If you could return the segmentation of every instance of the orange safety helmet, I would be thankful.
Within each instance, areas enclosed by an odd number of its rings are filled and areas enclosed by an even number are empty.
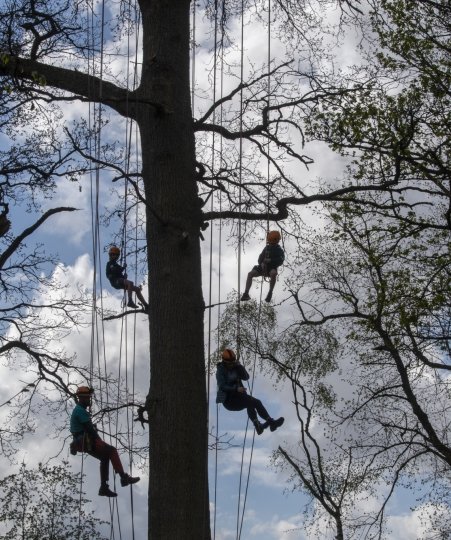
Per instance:
[[[235,353],[232,349],[226,348],[222,353],[222,359],[226,362],[234,362],[236,361],[236,357]]]
[[[76,395],[79,396],[90,396],[94,393],[93,389],[86,386],[80,386],[77,388]]]
[[[270,230],[267,234],[267,242],[270,244],[275,244],[279,243],[281,239],[281,235],[279,231],[275,230],[271,231]]]
[[[111,246],[109,250],[109,256],[117,256],[117,258],[120,254],[120,249],[116,246]]]

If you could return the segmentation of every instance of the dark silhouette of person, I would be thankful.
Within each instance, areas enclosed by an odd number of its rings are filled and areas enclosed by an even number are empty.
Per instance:
[[[127,290],[128,299],[127,306],[133,308],[139,307],[133,302],[132,295],[135,292],[140,303],[142,304],[144,311],[148,312],[148,304],[145,300],[141,292],[141,288],[134,285],[133,281],[128,280],[125,271],[125,266],[122,266],[117,262],[120,255],[120,249],[116,246],[111,246],[109,250],[109,260],[106,266],[106,275],[113,288],[120,290]]]
[[[222,403],[227,410],[234,411],[238,411],[246,409],[249,418],[253,423],[258,435],[262,434],[267,424],[273,432],[284,423],[284,418],[273,419],[268,412],[260,400],[248,394],[242,382],[249,379],[249,375],[243,365],[239,363],[233,350],[229,349],[225,349],[222,354],[222,361],[217,364],[216,378],[217,380],[217,394],[216,403]],[[257,415],[265,421],[263,425],[258,419]]]
[[[100,460],[100,477],[101,483],[98,494],[101,496],[112,497],[116,497],[117,493],[113,492],[109,487],[108,483],[109,479],[109,466],[110,460],[114,470],[120,477],[120,482],[123,487],[137,483],[141,479],[138,477],[133,477],[126,473],[124,471],[117,449],[103,441],[98,434],[96,429],[92,422],[90,414],[87,409],[91,406],[91,402],[93,390],[86,386],[79,386],[76,393],[77,404],[72,413],[70,423],[70,430],[73,436],[73,440],[70,446],[71,453],[75,455],[79,452],[85,452],[95,458]]]
[[[272,298],[272,294],[275,286],[278,272],[277,273],[277,268],[283,264],[285,257],[284,251],[279,245],[281,238],[279,231],[269,231],[267,234],[267,245],[258,257],[258,262],[248,274],[245,287],[245,290],[241,298],[241,301],[245,301],[250,300],[249,292],[252,285],[252,278],[262,276],[270,278],[270,286],[269,291],[265,299],[266,302],[270,302]]]

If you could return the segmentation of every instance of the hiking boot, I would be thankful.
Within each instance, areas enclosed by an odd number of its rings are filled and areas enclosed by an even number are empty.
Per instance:
[[[127,486],[130,485],[137,483],[140,479],[140,477],[132,477],[129,475],[125,473],[125,474],[121,476],[121,480],[120,480],[122,488]]]
[[[263,433],[264,429],[263,425],[257,420],[253,421],[254,426],[256,431],[258,435],[261,435]]]
[[[275,420],[271,418],[267,420],[270,428],[270,431],[274,431],[279,427],[283,425],[284,421],[284,417],[281,417]]]
[[[138,306],[131,300],[129,300],[127,304],[127,308],[128,307],[136,309]]]
[[[101,484],[98,494],[99,496],[112,497],[117,497],[117,493],[116,493],[111,490],[110,489],[107,483],[103,484]]]
[[[244,292],[241,298],[241,301],[246,301],[250,300],[250,297],[248,293],[246,292]]]
[[[268,293],[265,299],[265,302],[270,302],[272,298],[272,292],[268,292]]]

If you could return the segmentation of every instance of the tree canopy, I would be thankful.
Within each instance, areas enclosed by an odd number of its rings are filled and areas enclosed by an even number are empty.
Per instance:
[[[83,183],[92,172],[98,183],[112,183],[121,194],[103,219],[118,229],[108,238],[126,238],[128,251],[141,253],[148,274],[150,383],[146,405],[149,421],[149,538],[210,538],[207,466],[208,430],[204,351],[204,293],[202,288],[201,249],[207,227],[225,221],[239,246],[273,223],[280,225],[293,256],[287,263],[286,289],[298,311],[295,320],[277,336],[257,336],[251,324],[238,341],[265,358],[278,378],[292,385],[295,413],[301,426],[301,440],[289,448],[281,444],[276,458],[293,470],[296,483],[315,497],[318,518],[328,515],[339,539],[363,527],[368,535],[383,537],[386,504],[398,484],[423,477],[435,487],[427,501],[435,506],[443,503],[440,472],[449,470],[448,386],[449,356],[449,231],[451,223],[449,181],[449,5],[443,1],[413,0],[328,1],[189,2],[110,2],[10,0],[0,10],[1,141],[0,166],[0,234],[1,355],[10,362],[23,353],[39,380],[55,385],[62,395],[70,396],[70,377],[89,378],[83,367],[49,346],[49,340],[60,339],[78,323],[77,314],[86,308],[86,296],[60,299],[53,266],[59,261],[38,247],[29,251],[23,242],[57,212],[77,212],[69,205],[41,211],[42,201],[50,200],[66,180]],[[253,58],[243,47],[244,32],[260,34],[271,31],[275,52]],[[306,177],[317,147],[339,168],[325,178]],[[351,504],[367,491],[377,491],[378,509],[353,521]],[[357,34],[355,63],[348,65],[335,55],[350,28]],[[25,229],[17,228],[15,216],[24,206],[36,212],[35,221]],[[194,71],[200,48],[212,58],[205,77]],[[317,231],[307,226],[304,212],[308,207],[318,212]],[[351,393],[343,403],[335,398],[334,384],[345,385]],[[42,286],[53,293],[51,305],[35,302]],[[63,315],[57,326],[45,318],[46,308]],[[202,35],[195,26],[192,9],[202,16]],[[131,230],[127,224],[131,207],[139,216]],[[321,421],[326,433],[321,441],[313,417]],[[384,481],[389,488],[376,490]]]
[[[63,461],[61,465],[56,466],[38,465],[37,469],[30,469],[23,462],[17,474],[12,474],[0,480],[0,499],[2,506],[0,517],[1,528],[0,537],[4,540],[22,538],[32,540],[42,538],[48,538],[49,540],[78,539],[88,540],[92,539],[101,540],[105,538],[98,530],[100,525],[104,524],[87,506],[89,502],[81,491],[81,475],[67,470],[68,463]]]

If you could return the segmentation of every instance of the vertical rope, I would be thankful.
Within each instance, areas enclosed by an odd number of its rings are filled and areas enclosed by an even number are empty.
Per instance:
[[[96,164],[95,175],[90,173],[91,224],[92,238],[93,273],[92,294],[91,332],[90,345],[89,387],[93,387],[94,367],[94,358],[97,357],[97,365],[101,408],[103,408],[102,370],[100,363],[101,352],[100,347],[101,340],[97,316],[97,302],[98,292],[97,283],[99,279],[100,291],[102,290],[102,283],[98,269],[101,258],[100,247],[99,201],[100,187],[100,167]],[[92,106],[89,99],[88,114],[88,126],[89,132],[95,131],[94,149],[92,143],[92,139],[89,139],[90,154],[95,156],[97,163],[100,161],[101,145],[102,119],[102,103]],[[95,41],[95,24],[96,14],[92,3],[87,6],[87,28],[88,72],[94,76],[97,75],[97,59],[95,55],[96,46]],[[102,97],[102,88],[104,53],[104,42],[105,8],[104,1],[101,2],[101,20],[99,65],[99,93]],[[114,537],[114,528],[113,509],[110,502],[110,537]],[[82,479],[84,464],[84,447],[82,453],[82,461],[80,491],[80,516],[81,510]],[[108,402],[108,383],[105,390]],[[102,335],[104,344],[104,330],[102,324]],[[81,531],[81,525],[79,521],[79,538]],[[104,357],[105,369],[106,375],[106,361]],[[119,528],[120,523],[118,515]]]
[[[242,240],[242,225],[241,221],[242,203],[242,178],[243,146],[243,139],[242,135],[243,129],[243,92],[244,70],[244,0],[241,0],[241,27],[240,78],[240,120],[239,129],[240,133],[239,144],[239,185],[238,204],[239,208],[238,229],[238,296],[237,325],[237,358],[240,359],[240,337],[241,315],[240,297],[241,295],[241,262]]]
[[[102,0],[101,6],[100,45],[99,83],[99,95],[101,100],[102,96],[102,88],[104,61],[104,43],[105,21],[105,0]],[[101,101],[97,107],[97,121],[96,158],[100,161],[101,143],[101,131],[103,107]],[[119,538],[122,538],[121,533],[120,517],[118,513],[118,501],[109,501],[111,522],[110,533],[110,538],[114,538],[114,512],[115,508],[119,532]],[[99,190],[100,182],[100,168],[96,167],[96,175],[97,205],[98,203]],[[109,397],[106,358],[104,360],[106,387],[107,407],[109,404]],[[100,385],[102,379],[101,375],[100,358],[98,355],[98,361],[99,379]],[[102,387],[100,393],[100,408],[104,408]],[[108,423],[111,443],[111,426],[109,420]],[[98,224],[99,218],[98,213],[96,217],[97,225],[97,231],[99,227]],[[102,427],[104,430],[103,419],[102,421]]]
[[[208,383],[207,387],[208,405],[208,411],[210,408],[210,383],[211,361],[211,355],[212,301],[212,281],[213,259],[213,226],[210,229],[210,264],[209,287],[209,302],[208,331]],[[217,87],[217,74],[218,50],[221,50],[221,98],[222,96],[223,68],[222,44],[223,38],[223,32],[221,38],[221,46],[218,48],[218,13],[219,15],[218,1],[215,0],[214,40],[214,55],[213,78],[213,103],[216,103]],[[216,518],[217,494],[218,436],[218,407],[216,404],[216,426],[215,449],[214,495],[213,539],[215,539],[216,535]],[[219,305],[221,297],[221,290],[220,286],[221,280],[221,258],[222,242],[221,235],[222,225],[220,222],[219,229],[219,237],[218,270],[219,274],[218,281],[218,303]],[[211,165],[212,173],[215,169],[216,147],[215,133],[213,133],[212,140],[212,160]],[[222,160],[222,141],[221,139],[219,160]],[[213,123],[216,123],[216,108],[213,113]],[[211,211],[214,207],[214,198],[212,195],[211,200]],[[221,104],[220,121],[222,124],[222,106]],[[218,305],[218,323],[220,315],[220,306]],[[221,196],[219,196],[219,203],[221,209]]]
[[[267,44],[267,67],[268,71],[267,82],[267,104],[268,108],[270,107],[271,95],[271,82],[270,71],[271,63],[271,0],[268,0],[268,20],[267,27],[268,25]],[[270,202],[270,141],[268,137],[267,148],[267,233],[269,230],[269,224]],[[268,118],[269,116],[269,110],[268,112]]]
[[[121,323],[118,371],[118,382],[116,404],[116,439],[118,438],[119,420],[119,406],[121,395],[122,361],[124,356],[125,386],[125,400],[128,404],[130,400],[129,385],[129,373],[130,369],[129,354],[129,327],[127,317],[123,317]],[[125,173],[123,223],[122,238],[121,243],[124,265],[127,265],[127,222],[129,210],[129,186],[128,177],[130,169],[133,127],[133,122],[126,113],[125,142]],[[129,448],[129,467],[131,472],[133,466],[132,447],[133,431],[131,427],[130,413],[127,407],[126,412],[127,436],[127,444]],[[136,359],[136,314],[135,314],[132,327],[132,373],[133,397]],[[127,69],[126,76],[127,84],[126,103],[127,111],[129,106],[129,93],[131,50],[129,31],[127,42]],[[138,209],[136,205],[135,216],[135,271],[134,282],[137,283],[137,238],[138,216]],[[135,89],[137,82],[137,46],[139,35],[137,30],[135,48],[135,56],[132,88]],[[133,489],[130,485],[131,524],[132,532],[132,539],[135,539],[134,517]],[[116,507],[119,535],[122,539],[122,533],[117,505]],[[134,25],[138,28],[137,6],[135,1],[134,5],[135,17]],[[128,291],[124,290],[124,310]],[[131,3],[128,7],[131,11]]]
[[[244,70],[244,0],[241,0],[241,27],[240,50],[240,125],[239,152],[239,194],[238,198],[239,206],[239,214],[241,215],[242,205],[242,172],[243,150],[243,139],[242,135],[243,129],[243,92]],[[237,328],[237,358],[240,359],[241,355],[241,340],[240,336],[241,330],[241,307],[240,303],[241,289],[241,261],[242,239],[242,230],[241,217],[240,215],[238,225],[238,285]],[[237,540],[239,536],[239,531],[241,496],[242,474],[244,459],[244,453],[246,442],[249,419],[247,419],[245,437],[244,437],[239,481],[237,511],[236,536]]]
[[[214,229],[212,225],[210,228],[209,249],[209,282],[208,303],[209,307],[208,312],[208,331],[207,354],[207,381],[207,420],[206,425],[207,451],[208,453],[208,443],[210,419],[209,411],[210,409],[210,383],[211,361],[211,341],[212,319],[212,287],[213,265],[213,239]],[[217,63],[218,43],[218,1],[215,0],[214,40],[213,81],[213,91],[212,102],[216,102]],[[193,39],[192,70],[192,112],[194,115],[195,95],[195,43],[195,2],[193,2]],[[216,140],[215,133],[212,134],[211,155],[211,170],[214,171],[216,154]],[[205,498],[209,492],[208,487],[208,473],[205,482]],[[214,197],[212,196],[210,202],[210,210],[213,211],[214,207]],[[215,502],[216,500],[216,487],[217,471],[215,471]],[[213,123],[216,123],[216,110],[213,111]]]
[[[218,455],[219,433],[219,404],[216,404],[216,419],[215,442],[214,481],[214,505],[213,528],[213,540],[216,539],[217,502],[218,468]],[[217,313],[218,329],[221,316],[221,271],[222,269],[221,264],[222,260],[221,256],[222,252],[222,219],[220,217],[218,227],[218,300]],[[221,6],[221,40],[219,49],[221,54],[220,79],[220,96],[222,100],[224,92],[224,26],[225,8],[224,4],[225,0],[223,0]],[[223,153],[223,139],[220,137],[220,144],[219,157],[220,163],[222,163]],[[223,126],[223,105],[221,101],[220,112],[220,125]],[[217,342],[217,350],[219,350],[221,342],[221,337],[218,331]],[[222,212],[222,196],[219,192],[219,211]]]
[[[134,401],[135,391],[136,355],[137,335],[137,330],[136,326],[137,316],[135,312],[133,323],[132,376],[132,390],[131,395],[132,399],[130,401],[128,374],[128,364],[126,370],[126,402]],[[133,477],[133,467],[134,463],[133,456],[134,434],[133,427],[133,409],[130,411],[127,407],[127,440],[129,451],[129,467],[130,473]],[[132,88],[136,90],[138,75],[137,77],[139,30],[139,19],[137,5],[135,0],[134,6],[136,35],[135,42],[135,55],[133,81]],[[138,246],[138,228],[139,208],[137,204],[135,207],[135,234],[134,243],[136,248],[135,253],[135,284],[137,279],[138,255],[137,244]],[[134,500],[134,493],[133,486],[129,486],[132,530],[132,540],[135,540]],[[129,171],[131,153],[133,121],[130,124],[128,160],[127,165],[127,175]],[[136,167],[138,168],[139,159],[137,150],[138,130],[137,124],[135,122],[135,151]],[[128,44],[128,57],[130,57],[130,49]]]
[[[132,394],[134,399],[135,394],[136,370],[136,313],[135,316],[134,335],[133,348],[134,346],[133,355],[133,361]],[[137,123],[135,123],[135,158],[136,168],[138,171],[139,163],[138,143],[139,135],[139,131]],[[135,48],[136,52],[135,65],[135,75],[134,88],[136,88],[138,79],[137,76],[137,59],[139,35],[137,32]],[[134,536],[134,502],[132,485],[130,487],[132,516],[133,534]],[[133,475],[133,453],[130,451],[130,474]],[[137,238],[138,230],[137,226],[138,222],[138,205],[136,208],[136,236],[135,241],[137,245]],[[134,433],[132,429],[132,435],[130,443],[130,448],[133,449],[134,439]],[[135,267],[137,268],[137,251],[136,253]],[[139,29],[139,16],[136,25]]]
[[[243,507],[241,517],[238,537],[236,538],[240,539],[242,531],[247,500],[248,490],[249,486],[253,455],[254,446],[255,438],[255,431],[254,429],[250,453],[249,463],[248,467],[246,484],[243,503]],[[258,313],[257,319],[256,340],[256,344],[258,344],[258,338],[260,330],[261,317],[262,309],[262,298],[263,280],[260,286],[260,297]],[[253,395],[253,391],[255,379],[257,352],[258,347],[256,347],[256,351],[254,355],[252,375],[251,381],[248,385],[249,390],[251,395]],[[241,470],[243,467],[244,447],[243,445],[242,459]],[[248,417],[246,428],[246,435],[247,433],[247,428],[249,424],[249,419]]]
[[[93,27],[92,16],[92,7],[87,4],[86,11],[86,33],[87,53],[88,75],[91,71],[90,63],[91,59],[91,53],[94,49],[91,43],[92,36],[90,31]],[[84,453],[82,450],[79,490],[79,504],[78,527],[78,540],[80,540],[81,530],[82,501],[83,485],[84,461]],[[93,366],[93,345],[92,341],[93,337],[93,325],[91,328],[90,366],[89,372],[90,374],[90,386],[91,386]],[[91,102],[89,99],[88,104],[88,129],[91,133]],[[90,175],[91,203],[91,221],[93,220],[92,209],[92,169]],[[94,270],[93,287],[93,300],[95,297],[95,272]],[[92,154],[91,139],[90,137],[88,144],[89,144],[90,154]],[[93,251],[94,249],[94,235],[93,236],[92,241]],[[91,316],[93,318],[94,308],[94,302]],[[88,96],[91,92],[90,86],[88,89]],[[91,232],[93,233],[93,228],[91,223]],[[91,326],[93,322],[91,319]],[[91,80],[89,79],[89,85]]]
[[[196,73],[196,66],[195,62],[196,58],[196,14],[196,3],[194,0],[192,3],[192,44],[191,67],[191,103],[192,115],[194,116],[195,95]]]
[[[208,305],[210,306],[208,310],[208,328],[207,363],[208,367],[207,372],[207,406],[209,406],[210,386],[210,376],[209,376],[211,368],[211,341],[212,319],[212,286],[213,264],[213,227],[210,227],[210,238],[209,261],[209,282]],[[217,68],[217,55],[218,45],[217,41],[218,27],[218,2],[215,0],[215,18],[214,41],[214,52],[213,75],[213,103],[216,103],[216,90]],[[211,170],[214,171],[215,161],[215,154],[216,150],[215,146],[216,142],[215,134],[213,131],[211,149],[212,153],[211,158]],[[212,195],[210,202],[210,211],[214,211],[214,198]],[[216,110],[213,111],[213,125],[216,121]],[[208,431],[208,423],[207,425],[207,433]]]
[[[238,520],[240,523],[239,528],[237,523],[237,540],[241,539],[242,530],[243,526],[248,492],[249,487],[255,439],[255,431],[254,429],[250,452],[249,463],[248,467],[246,484],[243,501],[243,507],[241,517],[239,521],[240,499],[241,493],[242,473],[244,461],[245,441],[243,445],[242,456],[240,471],[239,498],[238,507]],[[260,330],[262,310],[262,300],[263,284],[264,280],[262,280],[260,286],[260,294],[258,314],[257,318],[256,341],[256,351],[254,355],[252,376],[251,381],[248,385],[251,396],[253,393],[255,378],[258,343],[258,338]],[[270,101],[271,84],[270,79],[271,45],[271,0],[268,0],[268,67],[267,90],[268,94],[267,101],[269,107]],[[270,181],[270,177],[269,140],[268,142],[267,173],[267,230],[269,230],[269,211],[270,199],[269,195]],[[245,439],[246,442],[247,430],[249,423],[249,418],[247,419]]]

